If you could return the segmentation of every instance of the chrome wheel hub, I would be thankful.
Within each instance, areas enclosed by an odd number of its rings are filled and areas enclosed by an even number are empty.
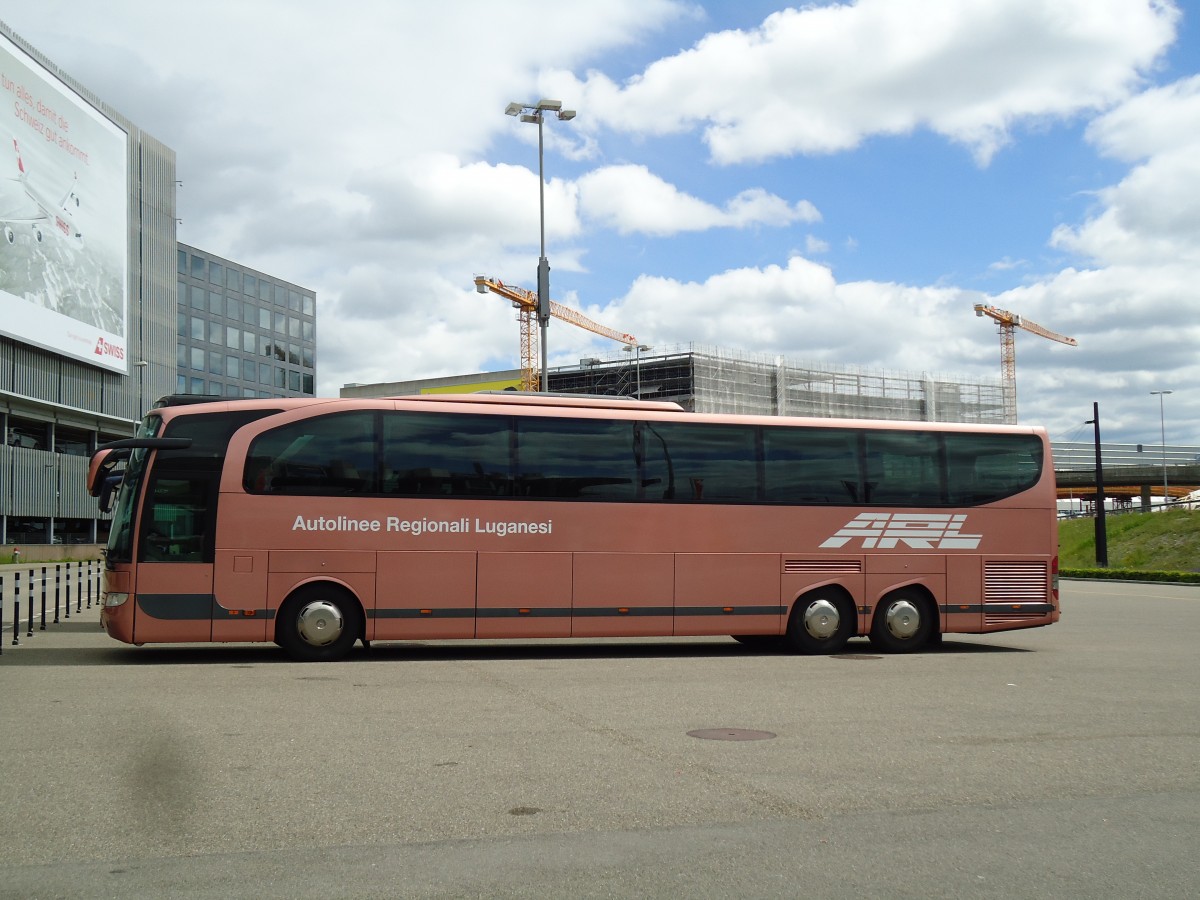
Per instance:
[[[836,606],[827,600],[819,599],[809,604],[804,612],[803,621],[806,632],[816,640],[825,640],[834,636],[840,625],[840,615]]]
[[[337,640],[343,631],[344,619],[342,612],[335,604],[325,601],[315,601],[305,605],[300,611],[297,623],[298,632],[301,638],[311,646],[320,647],[325,646]]]
[[[900,600],[890,605],[887,609],[885,619],[888,630],[895,638],[904,640],[912,638],[921,626],[920,613],[916,606],[907,600]]]

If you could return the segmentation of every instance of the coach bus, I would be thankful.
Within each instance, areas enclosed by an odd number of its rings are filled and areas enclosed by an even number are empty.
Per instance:
[[[729,635],[748,645],[781,646],[806,654],[836,654],[852,636],[866,636],[884,652],[916,651],[950,633],[981,633],[1051,624],[1059,619],[1055,487],[1048,438],[1041,428],[696,414],[670,403],[505,393],[365,399],[305,399],[192,402],[168,397],[146,415],[135,438],[99,447],[92,460],[88,488],[112,514],[101,621],[108,634],[123,642],[275,642],[296,660],[336,660],[360,642],[407,640]]]

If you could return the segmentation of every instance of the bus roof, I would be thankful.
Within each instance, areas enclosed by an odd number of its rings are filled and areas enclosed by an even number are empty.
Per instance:
[[[680,412],[685,410],[678,403],[666,401],[646,401],[631,397],[597,395],[516,391],[483,391],[474,393],[405,395],[386,398],[395,400],[410,401],[476,403],[533,406],[545,406],[608,409],[620,409],[624,411],[646,410]]]
[[[735,414],[689,412],[677,403],[664,401],[645,401],[606,396],[504,391],[490,393],[400,395],[374,398],[341,398],[299,397],[268,399],[208,399],[195,403],[161,403],[147,413],[168,420],[178,416],[206,412],[224,412],[242,409],[261,409],[283,414],[299,413],[324,407],[326,411],[377,408],[393,404],[398,409],[441,405],[444,412],[456,406],[464,412],[470,407],[490,407],[499,414],[504,407],[545,408],[550,415],[554,409],[568,416],[573,409],[588,417],[610,410],[622,418],[638,417],[643,413],[653,420],[682,414],[697,421],[826,428],[850,427],[877,430],[994,433],[1046,433],[1040,426],[873,419],[818,418],[739,413]]]

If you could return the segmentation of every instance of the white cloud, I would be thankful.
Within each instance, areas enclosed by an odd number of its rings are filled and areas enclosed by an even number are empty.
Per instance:
[[[1200,108],[1200,77],[1194,77],[1160,88],[1147,91],[1090,124],[1087,135],[1103,153],[1128,161],[1140,161],[1121,182],[1100,192],[1103,210],[1080,226],[1059,226],[1052,239],[1055,246],[1078,253],[1098,262],[1120,264],[1173,265],[1184,259],[1200,264]]]
[[[560,72],[550,80],[560,92],[578,96],[591,117],[612,128],[662,135],[702,127],[714,161],[727,164],[802,153],[831,153],[851,149],[871,135],[897,135],[924,126],[968,146],[982,164],[1009,140],[1010,127],[1019,120],[1066,116],[1103,108],[1128,96],[1173,38],[1179,12],[1173,5],[1149,0],[891,0],[861,0],[857,3],[784,10],[770,15],[759,28],[709,34],[691,48],[652,64],[620,85],[603,72],[591,72],[582,80]]]
[[[659,236],[723,227],[742,228],[758,225],[783,226],[798,222],[819,222],[820,214],[811,203],[804,201],[792,204],[759,188],[742,191],[720,208],[683,192],[652,173],[645,166],[628,164],[603,167],[586,174],[577,181],[583,215],[595,222],[624,234],[637,233]]]
[[[998,378],[999,348],[994,326],[973,316],[974,302],[992,302],[1080,340],[1072,349],[1023,333],[1017,337],[1021,419],[1046,422],[1055,433],[1076,429],[1094,398],[1106,403],[1105,422],[1141,441],[1159,419],[1145,391],[1169,387],[1168,422],[1200,422],[1197,329],[1193,296],[1200,266],[1200,76],[1140,92],[1176,34],[1178,6],[1150,0],[873,0],[789,9],[706,37],[655,61],[650,39],[672,24],[694,27],[701,7],[667,0],[615,0],[601,4],[463,1],[453,13],[419,4],[364,3],[335,17],[314,0],[215,1],[196,11],[146,0],[114,0],[103,5],[44,0],[6,11],[7,22],[76,78],[179,153],[181,239],[318,290],[319,393],[334,395],[341,384],[451,374],[516,363],[517,322],[506,302],[475,293],[470,277],[479,272],[532,286],[538,233],[536,129],[503,116],[505,103],[555,95],[581,111],[577,120],[547,127],[546,222],[554,270],[605,272],[614,301],[582,307],[571,293],[555,298],[657,346],[695,342],[880,369]],[[886,272],[868,241],[869,204],[825,190],[820,211],[796,194],[795,154],[842,153],[876,137],[930,130],[967,147],[981,163],[1033,125],[1089,115],[1091,148],[1130,168],[1098,192],[1088,217],[1032,226],[1057,254],[1052,262],[1002,246],[989,253],[997,283],[1021,264],[1022,286],[990,295],[957,288],[835,278],[853,263]],[[579,329],[556,328],[551,345],[553,365],[613,349]],[[492,162],[500,134],[530,144],[525,165]],[[706,252],[728,235],[746,259],[717,263]],[[715,177],[693,135],[723,167]],[[834,236],[805,234],[819,220]],[[886,145],[870,163],[889,165]]]
[[[992,262],[988,267],[989,271],[996,272],[1003,272],[1024,267],[1027,263],[1023,260],[1014,260],[1008,257]]]
[[[609,318],[628,323],[637,334],[652,334],[658,342],[698,343],[743,348],[749,351],[787,355],[848,364],[869,360],[879,368],[928,369],[930,359],[920,348],[927,346],[926,333],[933,327],[943,332],[968,329],[965,324],[956,328],[954,309],[970,312],[976,295],[956,289],[922,288],[872,282],[838,283],[828,267],[795,255],[783,265],[736,269],[712,275],[702,282],[683,282],[669,278],[641,276],[626,295],[604,311]]]

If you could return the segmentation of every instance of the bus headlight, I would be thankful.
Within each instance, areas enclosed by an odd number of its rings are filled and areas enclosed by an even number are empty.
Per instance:
[[[118,607],[124,604],[129,598],[129,592],[110,592],[105,595],[104,604],[106,608]]]

